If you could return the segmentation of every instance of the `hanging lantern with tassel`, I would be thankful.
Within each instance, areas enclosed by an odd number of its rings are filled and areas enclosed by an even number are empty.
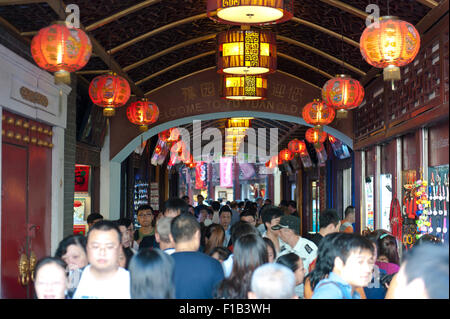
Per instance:
[[[288,149],[282,149],[279,154],[281,160],[282,158],[283,162],[289,161],[293,159],[294,157],[294,153],[293,153]]]
[[[297,154],[301,154],[302,153],[306,150],[306,146],[304,142],[297,139],[292,139],[288,144],[288,149],[292,152]]]
[[[125,79],[112,72],[109,73],[101,75],[94,78],[91,82],[89,88],[89,94],[93,103],[103,108],[103,115],[107,117],[115,116],[115,108],[125,105],[130,97],[131,92],[129,84]]]
[[[149,102],[146,98],[141,101],[137,101],[130,104],[127,109],[127,116],[130,122],[134,124],[139,125],[139,131],[144,132],[148,130],[148,126],[154,123],[158,120],[159,116],[159,110],[157,105],[153,102]]]
[[[400,20],[396,17],[390,16],[379,17],[379,20],[369,25],[363,32],[360,39],[360,50],[362,55],[366,62],[375,67],[384,69],[383,74],[384,81],[391,81],[393,89],[393,81],[402,79],[399,67],[406,65],[413,61],[420,49],[420,35],[413,25],[405,21]]]
[[[347,111],[358,107],[362,102],[364,98],[364,89],[360,82],[344,74],[335,75],[335,78],[328,80],[322,88],[322,98],[323,102],[337,110],[336,118],[347,118]]]
[[[305,135],[305,139],[310,143],[313,144],[318,147],[320,146],[320,143],[324,143],[326,139],[327,135],[327,133],[323,131],[321,131],[315,128],[310,128],[306,131]]]
[[[42,29],[33,37],[31,44],[31,54],[38,66],[50,72],[54,72],[54,78],[55,84],[70,84],[70,72],[74,72],[79,70],[87,64],[92,54],[92,45],[90,40],[86,33],[80,29],[68,27],[68,23],[64,21],[58,21],[49,26]]]
[[[302,116],[306,123],[313,125],[318,129],[322,130],[323,125],[328,125],[334,120],[335,116],[335,111],[333,107],[329,106],[318,99],[313,100],[315,101],[309,103],[305,105],[302,111]]]

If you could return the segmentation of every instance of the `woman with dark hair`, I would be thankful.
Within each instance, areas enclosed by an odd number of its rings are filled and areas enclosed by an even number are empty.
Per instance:
[[[87,241],[85,236],[79,235],[71,235],[64,238],[59,244],[57,249],[55,253],[55,257],[61,258],[67,265],[70,270],[75,269],[83,269],[88,263],[87,255],[86,250],[86,245]]]
[[[382,235],[378,238],[377,242],[378,256],[376,264],[379,268],[385,270],[388,274],[392,274],[398,272],[400,262],[398,252],[397,242],[395,237],[387,233]]]
[[[217,260],[222,263],[224,261],[231,255],[231,251],[228,249],[224,247],[215,247],[210,253],[209,255]]]
[[[82,272],[88,264],[87,252],[86,250],[87,240],[85,236],[79,235],[69,235],[62,240],[59,244],[57,249],[55,253],[55,257],[59,258],[65,262],[68,274],[69,285],[67,294],[70,299],[72,297],[77,287],[81,277]]]
[[[300,297],[303,296],[303,285],[305,273],[302,260],[297,254],[293,253],[288,253],[277,258],[276,263],[283,265],[290,269],[294,272],[296,280],[296,285],[295,289],[296,295]]]
[[[275,261],[276,255],[277,255],[275,246],[271,239],[267,237],[263,237],[263,239],[266,244],[267,251],[268,255],[268,262],[271,263]]]
[[[360,235],[347,233],[333,233],[324,237],[320,243],[318,249],[318,255],[314,270],[310,274],[310,282],[313,293],[312,299],[361,299],[360,294],[355,290],[359,287],[364,287],[368,285],[371,279],[374,261],[374,247],[370,241]]]
[[[175,287],[173,274],[174,272],[174,261],[171,255],[166,254],[157,248],[140,250],[131,260],[129,265],[130,279],[130,294],[132,299],[173,299],[175,296]]]
[[[35,273],[35,281],[34,285],[37,299],[65,299],[67,290],[68,282],[66,272],[66,263],[58,257],[45,257],[36,264]]]
[[[206,227],[204,234],[204,241],[205,245],[204,252],[205,254],[210,255],[212,251],[215,247],[223,247],[223,242],[225,238],[225,231],[222,225],[218,224],[211,224],[210,226]]]
[[[225,299],[247,299],[250,288],[252,274],[256,268],[263,264],[268,262],[267,250],[265,242],[260,236],[253,234],[250,234],[239,237],[234,245],[234,257],[232,269],[230,276],[222,281],[217,288],[215,295],[216,298]]]

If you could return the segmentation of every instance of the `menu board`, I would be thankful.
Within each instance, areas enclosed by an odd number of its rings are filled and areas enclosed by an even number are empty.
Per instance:
[[[158,183],[150,183],[150,205],[155,211],[159,211],[159,187]]]

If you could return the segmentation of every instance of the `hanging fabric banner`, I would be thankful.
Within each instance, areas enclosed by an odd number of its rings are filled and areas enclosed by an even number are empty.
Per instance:
[[[232,187],[233,185],[233,169],[232,171],[233,158],[231,157],[222,157],[220,160],[220,186],[223,187]]]

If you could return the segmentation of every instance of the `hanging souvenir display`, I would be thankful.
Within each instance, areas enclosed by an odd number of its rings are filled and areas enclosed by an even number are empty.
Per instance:
[[[402,215],[403,222],[402,225],[402,241],[403,249],[406,250],[410,249],[414,244],[416,240],[417,229],[416,218],[417,205],[414,190],[415,183],[416,177],[416,172],[412,170],[403,172],[403,178],[402,180],[406,182],[403,186],[404,190],[404,193],[402,201],[403,206]]]
[[[429,181],[427,189],[428,193],[428,199],[430,203],[430,210],[429,219],[430,225],[428,229],[428,233],[438,238],[441,242],[445,243],[449,242],[447,226],[449,222],[448,212],[449,202],[449,165],[442,165],[444,166],[430,167],[428,169],[428,175]]]

